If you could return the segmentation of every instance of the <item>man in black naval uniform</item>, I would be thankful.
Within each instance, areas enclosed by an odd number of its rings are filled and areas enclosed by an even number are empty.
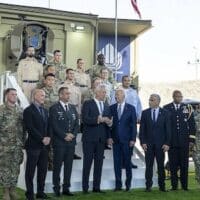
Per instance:
[[[169,159],[171,178],[171,183],[172,187],[171,190],[177,190],[178,188],[178,176],[177,174],[179,168],[180,170],[180,180],[182,189],[186,191],[188,190],[188,168],[189,150],[189,146],[193,146],[194,142],[195,126],[194,116],[193,115],[191,106],[182,103],[183,96],[182,95],[181,91],[177,90],[176,89],[173,93],[173,102],[169,104],[164,106],[164,108],[168,110],[170,114],[170,116],[172,131],[170,149],[168,155],[169,155]]]

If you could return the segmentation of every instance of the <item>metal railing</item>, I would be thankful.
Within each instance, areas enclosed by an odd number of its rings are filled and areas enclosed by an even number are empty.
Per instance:
[[[17,91],[18,96],[19,104],[23,109],[27,107],[29,104],[29,103],[21,88],[18,84],[16,80],[15,75],[10,72],[11,71],[6,71],[0,74],[0,105],[3,104],[4,98],[4,92],[6,88],[15,88]]]

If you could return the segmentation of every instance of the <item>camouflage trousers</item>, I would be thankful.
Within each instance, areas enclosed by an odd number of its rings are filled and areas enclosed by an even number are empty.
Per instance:
[[[1,151],[0,154],[0,185],[4,187],[15,187],[17,184],[18,178],[20,171],[20,165],[23,161],[23,153],[21,148],[20,148],[13,151],[5,151],[7,152]]]
[[[195,173],[197,182],[200,184],[200,152],[195,150],[193,152],[193,156],[192,156],[194,161],[195,167]]]

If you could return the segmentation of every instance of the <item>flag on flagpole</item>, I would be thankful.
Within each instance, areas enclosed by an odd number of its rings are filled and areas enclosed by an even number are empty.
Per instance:
[[[137,5],[137,1],[135,0],[131,0],[131,3],[134,9],[138,15],[141,20],[141,14],[139,9]]]

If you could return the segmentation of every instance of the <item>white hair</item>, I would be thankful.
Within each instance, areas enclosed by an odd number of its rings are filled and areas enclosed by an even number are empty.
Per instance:
[[[97,94],[97,92],[101,91],[102,90],[106,90],[106,85],[104,84],[100,84],[94,89],[94,93]]]

